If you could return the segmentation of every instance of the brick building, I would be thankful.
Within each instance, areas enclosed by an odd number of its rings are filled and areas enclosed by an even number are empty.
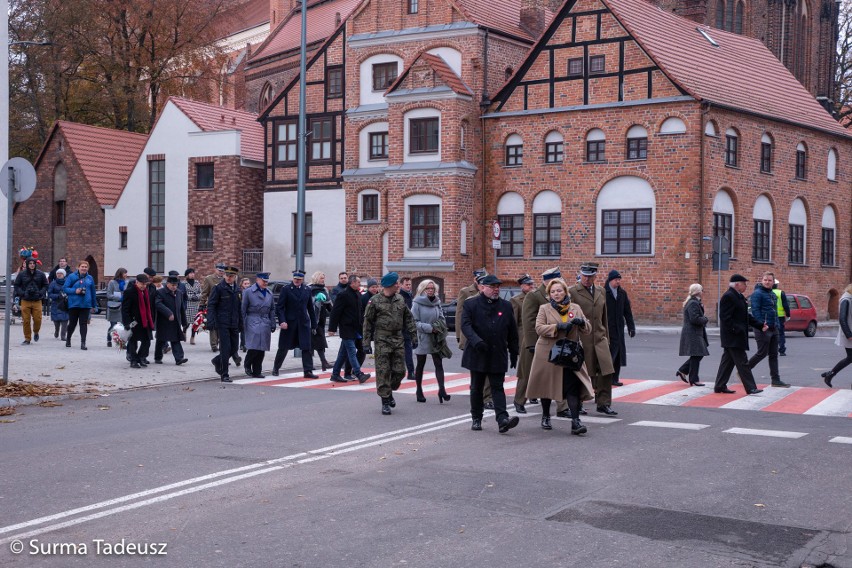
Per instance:
[[[105,211],[114,207],[139,154],[148,137],[144,135],[58,120],[51,130],[44,146],[35,163],[37,178],[36,190],[29,200],[16,205],[14,213],[14,241],[16,249],[23,245],[34,246],[39,252],[45,272],[49,270],[64,256],[73,264],[86,259],[96,283],[108,281],[112,273],[104,270],[104,235]]]
[[[161,273],[176,269],[182,273],[188,267],[196,268],[201,275],[211,272],[214,262],[221,261],[240,266],[245,270],[260,270],[263,228],[263,130],[255,114],[170,96],[143,149],[137,153],[132,170],[114,207],[107,212],[104,230],[105,266],[110,272],[125,266],[133,275],[148,265]]]
[[[852,176],[845,165],[852,150],[852,135],[841,127],[760,41],[700,25],[649,4],[630,0],[582,0],[566,3],[512,79],[503,88],[484,117],[486,145],[483,150],[483,219],[499,219],[503,232],[497,272],[506,281],[523,272],[537,273],[557,264],[570,274],[584,261],[598,260],[604,272],[618,268],[634,298],[634,313],[644,321],[679,321],[681,304],[692,281],[704,284],[707,311],[713,313],[720,279],[723,290],[732,272],[743,273],[755,283],[763,271],[773,269],[786,290],[807,294],[814,300],[820,317],[835,316],[838,294],[852,277]],[[712,269],[712,237],[725,236],[731,267],[720,274]]]

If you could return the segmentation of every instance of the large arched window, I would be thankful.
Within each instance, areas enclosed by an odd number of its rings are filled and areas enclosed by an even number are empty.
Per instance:
[[[789,226],[788,249],[788,262],[791,264],[805,264],[805,259],[807,224],[807,214],[805,205],[802,199],[798,198],[792,202],[788,220]]]
[[[596,248],[598,254],[611,255],[630,255],[653,254],[654,248],[654,224],[656,204],[653,188],[646,180],[635,176],[621,176],[606,183],[601,190],[596,201],[596,219],[599,229],[596,233]]]
[[[725,190],[720,190],[715,196],[713,204],[713,237],[724,237],[725,252],[732,256],[733,246],[735,213],[733,201],[729,193]]]
[[[836,233],[836,215],[833,207],[829,205],[823,211],[821,226],[821,265],[826,266],[836,266],[835,255]]]
[[[836,181],[837,173],[837,153],[835,149],[831,148],[828,153],[827,160],[827,179],[831,181]]]
[[[773,211],[771,203],[765,195],[760,195],[755,202],[753,213],[753,251],[752,260],[760,262],[770,262],[771,256]]]
[[[512,134],[506,139],[505,146],[505,167],[513,167],[523,165],[523,141],[520,135],[516,134]]]
[[[540,257],[559,257],[561,253],[561,220],[562,202],[560,197],[555,192],[547,190],[539,193],[535,198],[533,202],[534,239],[533,248],[533,256]]]
[[[498,203],[497,213],[501,231],[500,237],[501,247],[498,251],[498,256],[505,257],[522,257],[524,253],[524,199],[516,192],[507,192],[502,195]]]

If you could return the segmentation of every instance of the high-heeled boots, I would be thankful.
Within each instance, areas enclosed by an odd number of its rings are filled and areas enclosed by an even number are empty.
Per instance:
[[[439,399],[439,403],[443,404],[444,401],[450,401],[451,397],[450,395],[446,393],[444,380],[444,376],[443,371],[439,371],[441,372],[436,373],[436,378],[438,385],[439,389],[438,394]]]
[[[333,368],[326,358],[325,354],[325,350],[318,350],[317,352],[321,361],[321,367],[323,372],[327,370]]]
[[[825,383],[828,387],[832,388],[832,380],[835,375],[836,374],[832,371],[828,371],[821,374],[823,378]]]
[[[425,403],[426,399],[423,393],[422,386],[422,375],[416,373],[415,377],[416,385],[416,398],[417,402],[421,403]]]

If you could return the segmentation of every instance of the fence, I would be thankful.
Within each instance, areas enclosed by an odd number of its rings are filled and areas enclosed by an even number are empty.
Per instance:
[[[261,272],[263,268],[263,249],[243,249],[242,270],[245,273],[252,273]]]

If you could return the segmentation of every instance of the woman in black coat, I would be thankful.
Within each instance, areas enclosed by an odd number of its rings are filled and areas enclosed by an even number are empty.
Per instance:
[[[702,357],[709,355],[706,328],[708,319],[704,314],[704,308],[701,302],[703,288],[700,284],[694,283],[689,287],[689,294],[683,304],[683,322],[680,340],[679,355],[689,357],[676,372],[676,376],[693,386],[705,386],[699,380],[699,368]]]
[[[312,350],[317,353],[321,361],[322,368],[323,372],[332,367],[331,364],[327,361],[325,352],[328,347],[326,336],[326,327],[327,319],[332,307],[331,302],[327,299],[329,295],[325,285],[325,274],[318,271],[313,274],[311,280],[310,288],[314,312],[316,316],[317,324],[313,332],[311,340]]]

